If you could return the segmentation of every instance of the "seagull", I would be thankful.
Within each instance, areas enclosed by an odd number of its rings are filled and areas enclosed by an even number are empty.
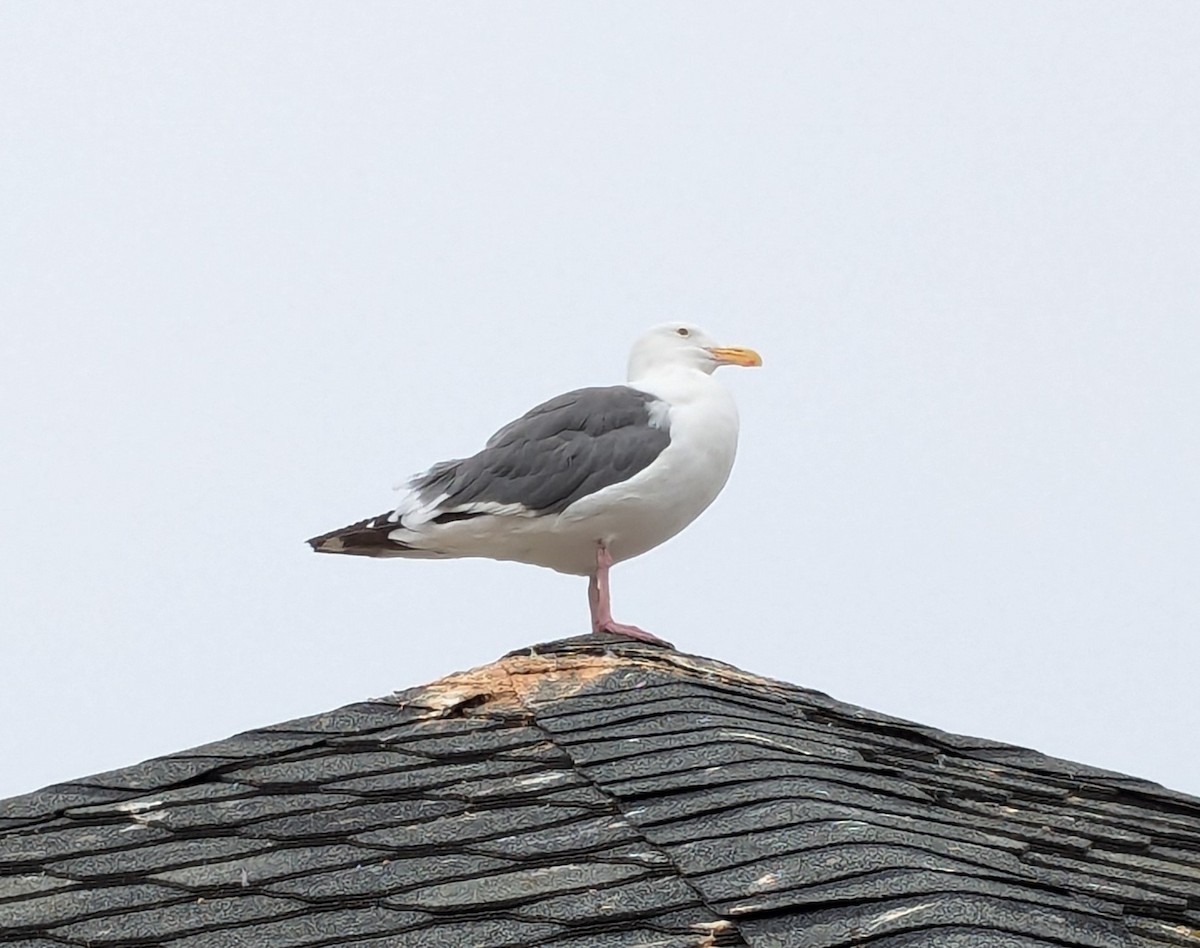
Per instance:
[[[728,480],[736,454],[739,420],[733,397],[711,374],[721,365],[760,366],[763,361],[753,349],[722,346],[694,324],[675,322],[652,328],[636,341],[629,356],[627,384],[576,389],[548,400],[500,429],[472,457],[443,461],[410,479],[396,509],[308,540],[315,552],[381,557],[434,558],[482,557],[521,562],[589,578],[591,629],[668,646],[663,640],[633,625],[613,620],[608,574],[612,565],[647,552],[680,532],[711,504]]]

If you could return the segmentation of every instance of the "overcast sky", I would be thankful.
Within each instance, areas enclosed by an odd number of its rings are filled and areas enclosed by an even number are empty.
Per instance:
[[[426,682],[534,642],[587,632],[586,580],[510,563],[380,561],[312,555],[303,539],[389,508],[392,483],[438,459],[472,452],[492,430],[540,400],[574,386],[622,381],[628,344],[650,324],[684,318],[764,355],[763,370],[722,370],[743,412],[741,452],[728,488],[709,512],[675,540],[613,571],[614,612],[690,650],[944,729],[1005,740],[1200,793],[1200,477],[1200,4],[1180,2],[583,3],[2,3],[0,7],[0,528],[0,797]]]

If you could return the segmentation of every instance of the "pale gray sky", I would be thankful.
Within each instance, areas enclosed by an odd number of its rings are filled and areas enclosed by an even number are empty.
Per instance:
[[[488,433],[540,399],[576,385],[620,381],[629,342],[648,325],[681,317],[764,354],[762,371],[723,371],[743,410],[743,447],[731,483],[712,510],[674,541],[614,571],[615,612],[681,646],[886,712],[1200,790],[1200,581],[1200,4],[1082,3],[160,3],[0,4],[0,386],[0,577],[4,670],[0,701],[0,797],[430,680],[530,643],[587,631],[586,581],[516,564],[376,561],[313,556],[303,538],[386,509],[393,482],[437,459],[474,450]]]

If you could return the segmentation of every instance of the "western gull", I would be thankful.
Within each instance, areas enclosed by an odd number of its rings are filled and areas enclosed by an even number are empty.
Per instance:
[[[752,349],[720,346],[698,326],[671,322],[652,329],[637,340],[629,356],[627,385],[581,388],[546,401],[497,431],[482,450],[471,457],[440,462],[406,482],[407,491],[394,510],[306,541],[318,552],[384,557],[427,558],[484,557],[532,564],[588,578],[592,629],[664,644],[647,631],[613,620],[609,587],[609,567],[652,549],[681,531],[707,508],[725,485],[735,458],[739,424],[733,396],[711,376],[720,365],[759,366],[762,358]]]

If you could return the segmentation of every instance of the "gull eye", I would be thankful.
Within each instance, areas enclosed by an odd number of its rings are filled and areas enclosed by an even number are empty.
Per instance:
[[[677,334],[682,337],[688,337],[690,334],[690,330],[685,327],[681,327],[676,330]]]

